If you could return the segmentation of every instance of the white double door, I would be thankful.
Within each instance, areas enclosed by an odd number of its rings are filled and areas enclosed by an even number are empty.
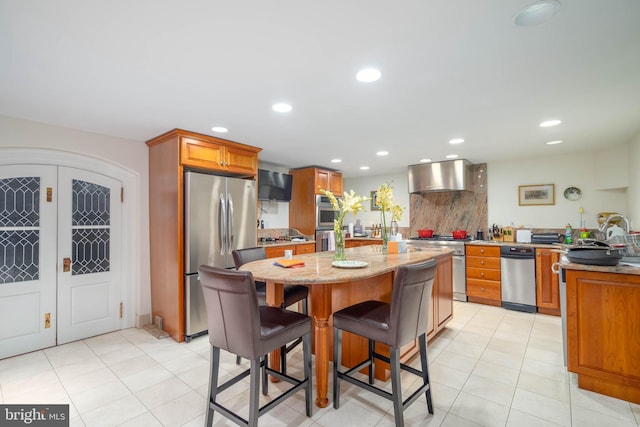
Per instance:
[[[120,329],[122,320],[121,290],[122,250],[122,226],[121,183],[113,178],[83,170],[65,167],[40,165],[11,165],[0,167],[0,359]]]

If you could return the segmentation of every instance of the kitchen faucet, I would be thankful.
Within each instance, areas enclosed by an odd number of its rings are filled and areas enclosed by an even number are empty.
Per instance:
[[[630,233],[630,223],[628,219],[624,215],[620,214],[613,214],[609,216],[606,219],[599,228],[600,233],[601,232],[605,232],[608,226],[611,221],[617,219],[621,219],[624,221],[625,229],[625,233],[628,234]]]

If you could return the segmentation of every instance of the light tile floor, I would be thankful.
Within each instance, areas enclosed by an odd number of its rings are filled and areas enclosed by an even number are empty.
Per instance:
[[[560,319],[552,316],[516,312],[477,304],[455,302],[453,320],[444,332],[429,344],[429,358],[435,413],[429,416],[424,399],[417,400],[405,413],[405,424],[412,426],[597,426],[640,427],[640,406],[576,388],[576,376],[567,372],[563,365]],[[203,426],[208,375],[209,346],[206,336],[181,345],[169,339],[158,340],[142,329],[128,329],[0,361],[0,403],[70,403],[71,426]],[[393,410],[390,402],[343,382],[340,409],[314,407],[312,418],[304,416],[304,401],[302,391],[260,418],[261,426],[394,426]],[[242,413],[247,411],[248,382],[244,381],[225,392],[224,402]],[[240,369],[235,363],[235,356],[224,353],[221,375],[229,376]],[[301,371],[301,351],[289,355],[290,372],[295,375]],[[412,388],[416,379],[403,374],[403,389]],[[235,425],[217,414],[213,425],[220,426]],[[271,383],[272,390],[284,385]]]

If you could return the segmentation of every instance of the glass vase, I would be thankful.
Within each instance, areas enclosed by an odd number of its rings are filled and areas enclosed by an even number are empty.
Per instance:
[[[346,260],[345,248],[345,244],[343,231],[341,227],[339,228],[336,227],[334,230],[335,234],[335,245],[334,260],[339,261]]]
[[[382,245],[382,252],[387,252],[388,250],[388,231],[386,225],[386,218],[383,210],[381,213],[382,227],[381,226]]]

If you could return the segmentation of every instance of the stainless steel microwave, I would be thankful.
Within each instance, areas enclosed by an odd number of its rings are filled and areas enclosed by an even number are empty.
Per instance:
[[[329,230],[333,229],[334,221],[337,217],[338,211],[335,210],[327,197],[319,195],[316,198],[316,230]]]

